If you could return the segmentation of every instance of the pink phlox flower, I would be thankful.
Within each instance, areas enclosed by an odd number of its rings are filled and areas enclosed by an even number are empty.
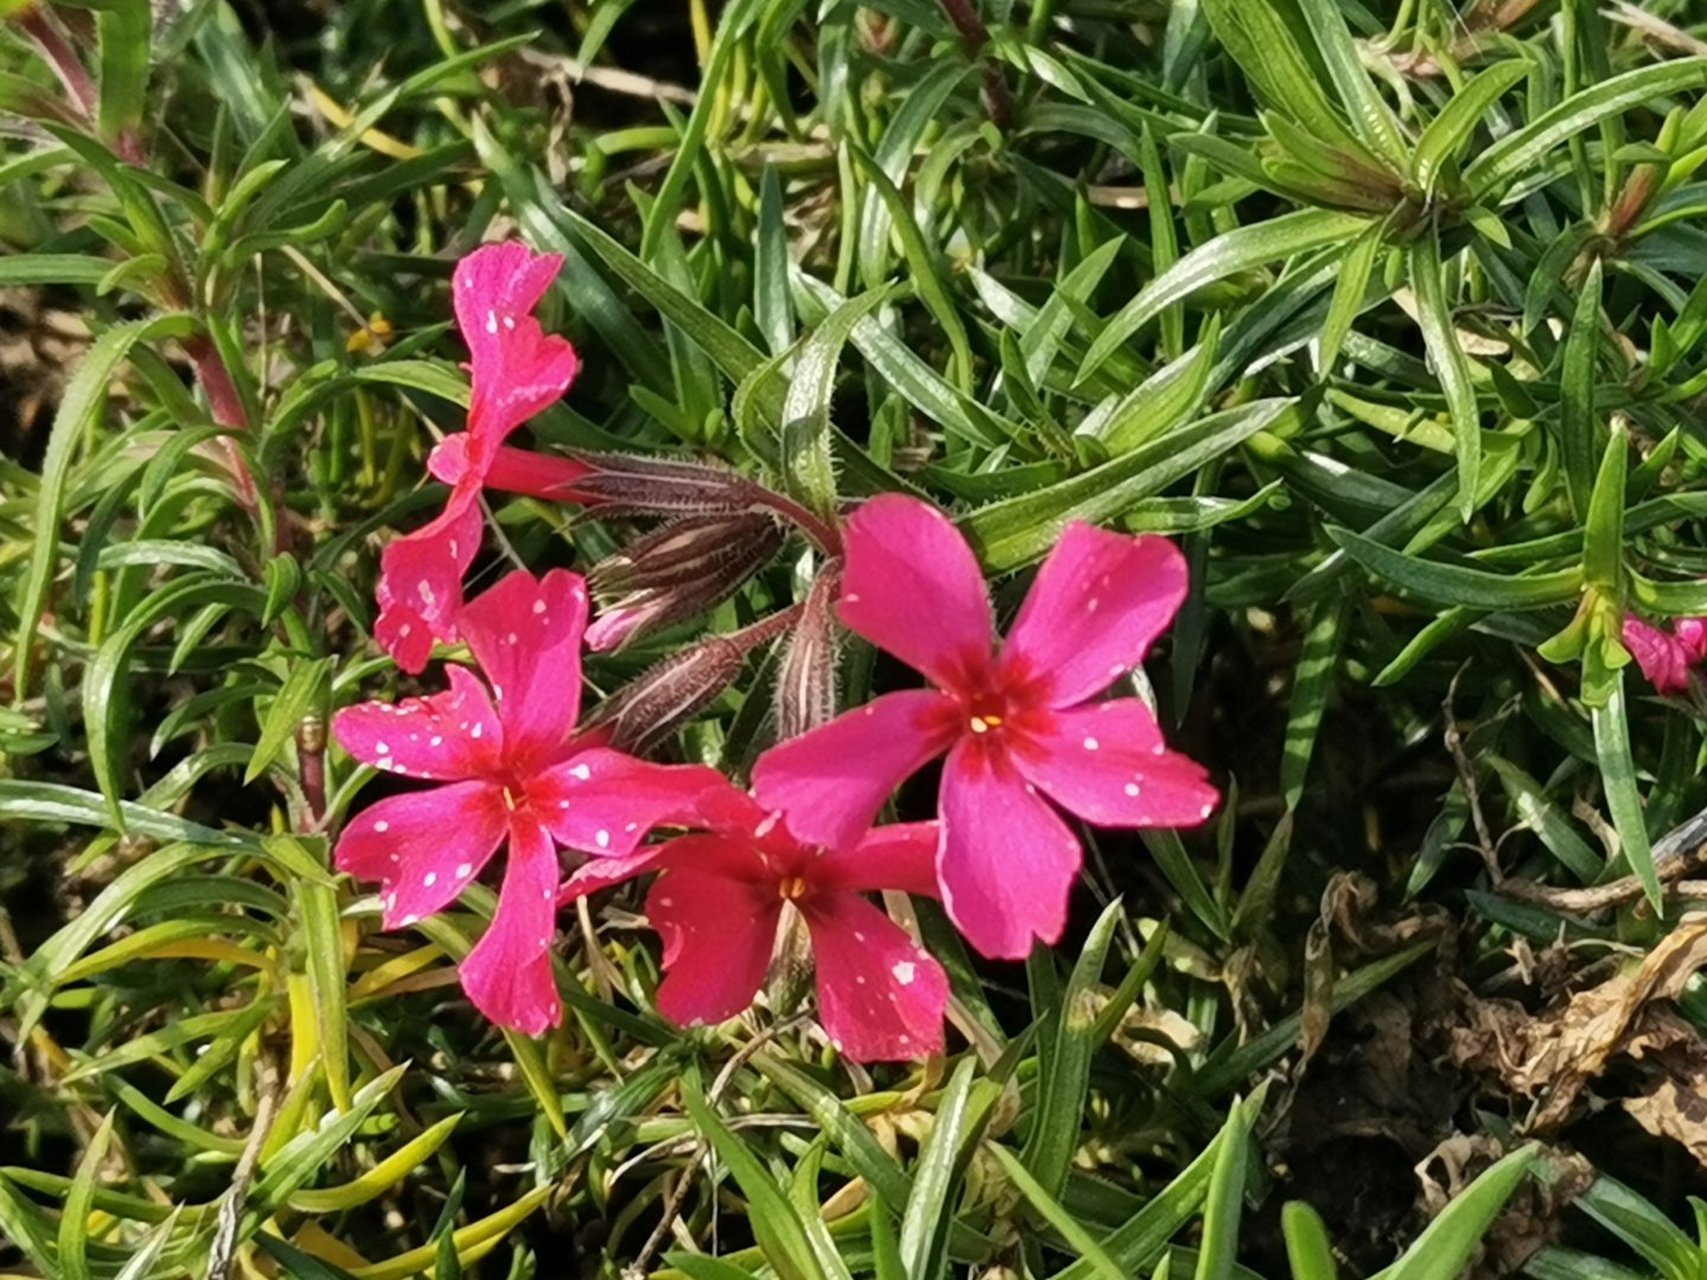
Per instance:
[[[1669,630],[1649,624],[1632,615],[1624,618],[1620,639],[1635,659],[1641,671],[1660,694],[1673,694],[1688,692],[1692,670],[1707,660],[1707,618],[1676,618]]]
[[[544,333],[532,312],[561,269],[561,255],[535,255],[520,243],[486,244],[460,261],[453,276],[453,300],[460,330],[470,351],[471,397],[467,431],[450,436],[435,449],[428,468],[453,489],[442,514],[427,525],[385,547],[376,597],[380,607],[375,637],[406,672],[417,673],[425,667],[435,640],[457,640],[457,614],[462,605],[462,580],[479,549],[482,531],[478,497],[485,486],[542,496],[572,497],[572,483],[590,469],[577,461],[510,448],[504,441],[518,426],[562,396],[576,375],[579,359],[567,339]]]
[[[1130,537],[1070,523],[1039,572],[1006,640],[998,650],[986,587],[972,550],[947,517],[926,503],[896,494],[868,500],[847,522],[840,618],[845,625],[924,674],[935,688],[889,693],[807,734],[773,747],[755,765],[755,794],[765,807],[782,810],[800,838],[838,849],[854,845],[899,782],[946,752],[939,799],[941,835],[937,864],[942,900],[961,933],[987,957],[1021,958],[1037,939],[1053,944],[1064,928],[1068,896],[1083,859],[1079,840],[1044,797],[1091,824],[1114,827],[1188,826],[1206,820],[1219,798],[1200,765],[1167,749],[1153,713],[1137,698],[1090,701],[1135,666],[1175,614],[1187,590],[1187,565],[1178,550],[1159,536]]]
[[[660,871],[646,898],[646,917],[663,938],[666,976],[657,993],[659,1011],[678,1024],[718,1024],[747,1009],[765,982],[786,910],[795,910],[804,921],[814,957],[820,1020],[836,1049],[855,1061],[906,1060],[941,1051],[948,984],[940,965],[864,895],[888,889],[935,897],[936,823],[876,827],[842,850],[826,852],[797,840],[780,817],[724,781],[704,792],[699,805],[703,833],[681,836],[622,858],[588,863],[569,877],[564,894],[571,899],[649,871]]]
[[[493,923],[460,967],[463,987],[477,1008],[498,1024],[536,1035],[559,1022],[560,1007],[549,963],[560,875],[556,844],[592,855],[630,855],[652,828],[693,813],[695,800],[718,775],[700,766],[664,766],[642,762],[576,735],[581,689],[581,648],[588,612],[586,587],[579,576],[559,569],[540,579],[518,570],[466,605],[459,623],[485,681],[464,666],[450,666],[448,691],[392,704],[368,702],[337,713],[334,734],[351,757],[385,771],[442,785],[382,799],[352,818],[334,851],[337,868],[359,878],[380,881],[385,928],[404,927],[447,906],[475,879],[507,838],[509,853]]]

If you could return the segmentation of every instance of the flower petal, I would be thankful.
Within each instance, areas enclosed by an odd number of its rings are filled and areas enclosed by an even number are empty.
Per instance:
[[[871,830],[857,844],[819,856],[814,875],[819,883],[844,890],[862,892],[900,891],[933,899],[939,896],[936,868],[937,853],[940,842],[940,825],[934,822],[885,825]]]
[[[1032,791],[1001,752],[969,738],[957,745],[946,761],[940,795],[942,838],[938,866],[943,905],[962,934],[983,956],[1017,960],[1028,956],[1035,938],[1049,945],[1058,940],[1066,920],[1068,898],[1082,860],[1081,844],[1054,811]]]
[[[662,825],[688,825],[697,818],[697,801],[707,788],[720,782],[719,774],[705,766],[652,764],[606,748],[589,748],[524,782],[530,806],[560,844],[599,857],[624,857],[633,851],[652,829]]]
[[[333,721],[334,737],[354,759],[400,776],[450,780],[469,779],[489,774],[498,763],[505,743],[499,720],[479,679],[464,667],[449,665],[450,690],[422,698],[413,698],[394,704],[373,701],[339,710]]]
[[[827,894],[810,900],[803,912],[808,923],[816,968],[820,1019],[834,1047],[856,1062],[910,1060],[941,1051],[943,1044],[943,1013],[950,991],[942,967],[875,906],[854,894]]]
[[[581,644],[587,617],[587,593],[581,577],[563,570],[553,570],[538,580],[524,570],[513,571],[467,605],[458,624],[490,684],[505,728],[506,762],[520,776],[563,757],[578,717],[581,692]]]
[[[418,674],[426,665],[435,640],[454,641],[457,637],[457,619],[463,605],[462,579],[481,546],[482,524],[475,483],[454,489],[442,514],[421,529],[393,540],[381,553],[382,572],[375,593],[381,611],[375,626],[375,638],[406,673]]]
[[[558,894],[558,906],[566,906],[600,891],[624,883],[658,868],[660,850],[666,846],[646,846],[626,856],[590,858],[577,867],[561,885]]]
[[[454,275],[453,298],[459,327],[470,350],[473,386],[469,429],[494,443],[562,395],[578,371],[578,357],[565,338],[545,335],[532,313],[562,267],[561,255],[534,255],[523,245],[512,242],[484,246],[460,261]]]
[[[884,695],[820,728],[771,748],[760,757],[753,770],[754,793],[766,809],[783,811],[793,835],[805,842],[839,849],[855,843],[870,826],[879,809],[899,783],[949,746],[957,732],[953,700],[933,690],[911,690]]]
[[[707,872],[688,865],[678,865],[662,874],[653,885],[646,902],[647,917],[663,939],[666,976],[656,995],[660,1013],[681,1025],[719,1024],[749,1006],[766,979],[783,901],[769,884]],[[739,848],[725,848],[722,860],[742,856]],[[745,860],[756,863],[756,857],[746,853]]]
[[[561,1020],[561,1003],[551,971],[550,950],[555,930],[558,862],[549,834],[536,823],[512,817],[507,865],[492,924],[460,966],[462,985],[476,1007],[496,1024],[538,1037]]]
[[[1119,699],[1054,714],[1048,736],[1037,735],[1027,748],[1013,752],[1014,765],[1031,782],[1065,808],[1091,824],[1115,827],[1190,827],[1208,819],[1220,797],[1203,768],[1184,755],[1166,750],[1160,729],[1147,707],[1136,699]]]
[[[1684,617],[1673,620],[1673,633],[1677,640],[1689,653],[1694,661],[1699,662],[1707,658],[1707,618],[1699,617]]]
[[[463,782],[383,799],[354,816],[343,830],[334,852],[337,869],[360,879],[380,882],[384,928],[405,927],[444,908],[478,875],[503,838],[507,815],[499,789],[487,782]]]
[[[1642,672],[1658,692],[1665,694],[1685,692],[1689,686],[1689,671],[1693,655],[1688,645],[1671,634],[1633,617],[1626,617],[1622,626],[1621,641],[1635,659]]]
[[[983,576],[969,545],[945,514],[927,503],[901,495],[882,495],[865,502],[846,523],[843,588],[837,611],[844,624],[922,673],[940,686],[952,690],[988,666],[994,642],[988,598]]]
[[[1134,537],[1100,530],[1079,521],[1069,525],[1041,568],[1007,638],[1000,662],[1010,672],[1016,668],[1048,681],[1050,706],[1069,707],[1100,691],[1141,662],[1154,640],[1171,622],[1188,590],[1188,568],[1184,557],[1170,541],[1154,536]]]

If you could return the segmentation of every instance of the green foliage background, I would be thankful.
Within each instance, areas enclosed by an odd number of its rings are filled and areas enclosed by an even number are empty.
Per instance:
[[[1595,1105],[1528,1135],[1534,1102],[1445,1048],[1472,998],[1501,995],[1532,1013],[1641,956],[1678,922],[1679,842],[1660,839],[1704,805],[1698,700],[1653,698],[1617,641],[1620,617],[1703,614],[1707,361],[1707,61],[1688,0],[1602,9],[1588,0],[871,0],[285,4],[103,0],[48,10],[95,95],[81,111],[37,54],[41,10],[12,15],[2,53],[0,617],[8,641],[0,716],[0,1265],[9,1276],[580,1276],[662,1268],[700,1280],[1013,1276],[1582,1277],[1701,1274],[1688,1194],[1707,1185],[1686,1146],[1639,1130],[1607,1081]],[[1214,830],[1097,837],[1068,945],[1023,967],[975,965],[923,905],[919,924],[953,973],[967,1048],[922,1068],[862,1071],[834,1060],[785,1007],[714,1032],[676,1033],[650,1010],[658,962],[624,895],[565,925],[558,978],[572,1017],[546,1042],[496,1033],[457,999],[453,967],[491,911],[488,890],[409,931],[381,936],[365,889],[333,875],[305,786],[334,706],[411,690],[367,639],[379,546],[431,506],[422,459],[466,399],[445,285],[456,256],[502,233],[569,259],[545,318],[582,350],[582,379],[532,430],[539,446],[679,450],[722,458],[819,504],[902,488],[951,505],[1009,604],[1068,519],[1177,535],[1194,563],[1194,593],[1148,677],[1174,736],[1228,785]],[[491,561],[586,566],[623,533],[530,499],[495,503]],[[759,662],[666,751],[742,770],[767,740],[769,664]],[[782,563],[706,621],[590,665],[606,694],[701,630],[729,631],[796,594],[804,565]],[[221,431],[190,372],[224,365],[248,428]],[[324,760],[333,822],[367,783],[335,749]],[[1376,1064],[1367,1046],[1396,1015],[1413,1065]],[[248,509],[225,479],[232,449],[263,482]],[[894,678],[854,650],[848,698]],[[1686,990],[1676,1011],[1696,1036],[1707,1006]],[[1587,907],[1555,891],[1611,885]]]

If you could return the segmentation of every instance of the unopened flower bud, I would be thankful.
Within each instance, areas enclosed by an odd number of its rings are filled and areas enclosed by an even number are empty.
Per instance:
[[[762,493],[752,481],[725,466],[711,463],[630,454],[601,452],[576,455],[592,472],[579,486],[588,504],[598,508],[601,516],[636,514],[667,515],[735,515],[763,508]]]
[[[832,606],[840,588],[840,561],[826,564],[814,580],[803,603],[801,617],[791,633],[779,667],[775,693],[779,740],[786,741],[829,722],[837,713],[838,629]]]
[[[781,525],[765,514],[685,517],[641,537],[594,568],[591,575],[596,590],[605,593],[621,592],[588,630],[587,642],[594,651],[612,650],[643,633],[701,614],[725,599],[776,556],[786,539]]]
[[[707,638],[661,661],[625,686],[595,711],[589,723],[609,731],[611,746],[638,754],[653,746],[717,698],[739,674],[752,652],[780,635],[799,619],[800,606],[770,616],[737,632]]]

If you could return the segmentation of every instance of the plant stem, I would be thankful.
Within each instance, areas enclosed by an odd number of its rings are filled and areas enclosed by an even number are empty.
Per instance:
[[[185,350],[190,357],[197,379],[207,397],[212,418],[219,425],[238,430],[249,430],[249,417],[228,368],[212,340],[204,335],[198,335],[184,340]],[[239,503],[253,516],[258,509],[259,497],[255,482],[241,453],[233,440],[224,441],[229,467]]]
[[[969,53],[976,59],[990,40],[988,29],[974,6],[973,0],[941,0],[942,8],[961,36]],[[994,124],[1004,128],[1012,121],[1013,103],[1000,65],[993,60],[984,60],[984,81],[982,95],[986,112]]]
[[[98,113],[98,93],[92,79],[61,31],[49,15],[36,5],[32,5],[15,18],[18,24],[36,44],[44,59],[55,72],[72,104],[85,121],[93,125]]]

